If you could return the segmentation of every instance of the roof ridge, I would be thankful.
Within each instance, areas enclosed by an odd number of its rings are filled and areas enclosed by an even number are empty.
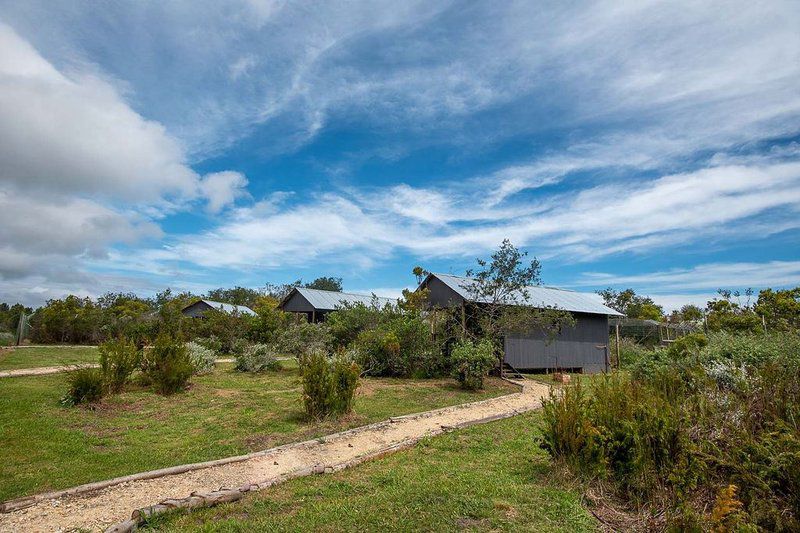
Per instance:
[[[309,290],[328,293],[333,294],[342,294],[355,296],[370,297],[374,296],[374,297],[386,299],[395,299],[391,297],[381,296],[374,293],[367,294],[341,291],[333,291],[324,289],[320,289],[305,287],[295,287],[296,289],[300,289]]]
[[[590,293],[584,293],[571,289],[560,287],[548,285],[528,285],[524,288],[543,288],[581,294],[592,294]],[[453,274],[448,274],[432,272],[428,273],[435,276],[447,276],[467,280],[471,280],[476,279],[468,276]]]

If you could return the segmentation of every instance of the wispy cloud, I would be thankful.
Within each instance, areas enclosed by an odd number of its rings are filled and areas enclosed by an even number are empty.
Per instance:
[[[766,262],[736,262],[703,264],[691,268],[673,269],[665,271],[621,276],[608,273],[586,273],[572,284],[579,286],[595,286],[602,285],[639,287],[646,291],[658,293],[668,293],[677,290],[700,290],[734,288],[732,289],[796,286],[800,285],[800,261],[770,261]]]
[[[748,167],[738,166],[705,168],[697,171],[665,176],[645,183],[609,184],[547,198],[516,211],[512,205],[495,211],[480,208],[479,191],[460,191],[463,197],[452,198],[447,191],[417,190],[407,186],[377,196],[349,197],[331,192],[309,203],[283,206],[280,211],[263,214],[240,208],[238,219],[207,232],[180,239],[169,249],[175,259],[212,267],[248,268],[299,265],[323,259],[352,262],[363,266],[401,251],[431,258],[479,254],[507,238],[520,245],[534,248],[538,254],[573,261],[626,252],[640,253],[678,244],[686,245],[703,240],[732,238],[728,231],[735,227],[736,239],[749,231],[747,220],[760,214],[786,211],[782,224],[773,225],[773,232],[800,227],[800,162]],[[473,211],[468,208],[468,200],[475,202]]]

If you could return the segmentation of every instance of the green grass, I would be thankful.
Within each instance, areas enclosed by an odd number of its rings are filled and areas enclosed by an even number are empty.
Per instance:
[[[546,453],[539,449],[534,440],[538,432],[539,414],[532,413],[423,440],[414,448],[334,474],[301,478],[253,494],[238,502],[191,512],[181,511],[156,518],[148,525],[162,531],[451,531],[467,529],[517,531],[593,531],[596,523],[583,506],[580,488],[565,481]]]
[[[97,347],[80,347],[72,346],[54,347],[39,347],[21,348],[10,350],[0,350],[0,371],[27,368],[67,365],[82,363],[97,363],[99,357]]]
[[[97,409],[60,407],[59,400],[66,391],[65,375],[5,378],[0,381],[0,501],[21,496],[168,466],[214,459],[268,448],[288,442],[298,441],[384,419],[390,416],[411,413],[512,392],[513,388],[500,380],[489,380],[485,391],[474,393],[462,391],[450,380],[364,379],[356,399],[354,413],[337,422],[310,424],[304,420],[296,365],[290,362],[283,371],[257,375],[232,372],[232,365],[222,365],[211,375],[195,377],[190,390],[166,398],[144,389],[132,390],[105,399]]]

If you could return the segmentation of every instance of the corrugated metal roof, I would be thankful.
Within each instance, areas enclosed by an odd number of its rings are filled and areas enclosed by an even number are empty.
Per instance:
[[[373,302],[373,298],[377,298],[378,305],[383,306],[389,303],[394,304],[398,303],[396,299],[376,296],[312,289],[301,287],[294,288],[314,307],[319,310],[333,310],[341,306],[345,303],[354,304],[360,303],[369,306]]]
[[[599,296],[591,293],[582,293],[564,289],[542,286],[531,286],[526,288],[528,295],[527,300],[523,294],[512,295],[508,304],[524,305],[535,307],[555,307],[566,311],[617,316],[625,316],[620,313],[602,304],[599,300]],[[431,273],[430,276],[434,276],[440,280],[466,300],[472,301],[476,300],[471,293],[472,278],[443,274]],[[484,303],[489,302],[485,298]]]
[[[253,310],[248,307],[241,305],[237,305],[214,301],[205,299],[200,300],[201,301],[214,308],[219,310],[221,308],[224,312],[230,313],[237,312],[241,314],[251,315],[255,316],[256,314]]]

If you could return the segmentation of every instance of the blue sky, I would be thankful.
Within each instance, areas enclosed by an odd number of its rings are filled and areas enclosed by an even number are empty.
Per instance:
[[[168,286],[200,292],[219,286],[258,286],[328,275],[343,277],[346,289],[392,296],[413,283],[412,266],[461,274],[506,238],[542,260],[544,283],[588,291],[606,287],[632,287],[670,308],[685,302],[704,303],[717,289],[800,285],[800,6],[795,2],[689,2],[370,2],[334,3],[245,0],[226,2],[30,2],[0,2],[0,300],[36,303],[69,293],[94,296],[113,289],[149,294]]]

